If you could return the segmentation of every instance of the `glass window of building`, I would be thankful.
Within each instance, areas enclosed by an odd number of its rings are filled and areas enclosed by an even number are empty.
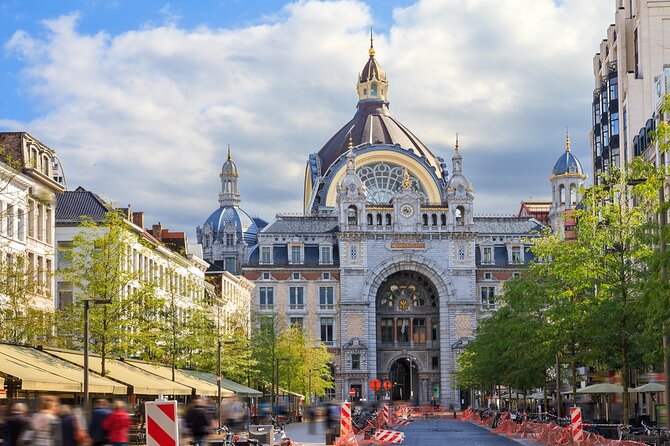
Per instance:
[[[513,246],[511,252],[511,259],[512,263],[520,263],[522,262],[521,253],[521,247],[519,246]]]
[[[351,369],[354,370],[360,370],[361,368],[361,362],[360,357],[361,355],[357,353],[353,353],[351,356]]]
[[[302,263],[301,262],[301,246],[297,245],[295,245],[291,247],[291,263],[296,264]]]
[[[405,343],[409,342],[410,324],[410,318],[398,318],[396,328],[396,338],[398,342]]]
[[[490,264],[493,263],[492,247],[483,247],[482,250],[482,263],[486,264]]]
[[[225,270],[233,274],[236,273],[236,261],[235,257],[226,257],[225,260]]]
[[[412,334],[412,338],[415,343],[426,343],[426,320],[423,318],[413,318]]]
[[[439,369],[439,358],[438,356],[434,356],[432,357],[431,358],[431,368],[434,370]]]
[[[393,341],[394,320],[391,318],[382,318],[381,321],[380,334],[381,338],[381,342],[386,343],[392,343]]]
[[[325,286],[323,287],[319,287],[319,303],[321,309],[334,309],[334,288],[331,286]]]
[[[332,264],[332,247],[330,246],[321,246],[320,251],[320,263],[323,264]]]
[[[260,309],[272,309],[274,306],[274,287],[259,287],[259,301]]]
[[[332,345],[333,341],[333,326],[334,326],[332,317],[322,317],[320,321],[320,330],[321,340],[324,344],[328,345]]]
[[[485,308],[491,309],[495,307],[495,287],[481,287],[481,298],[482,306]]]
[[[230,233],[226,234],[226,246],[228,246],[229,247],[234,245],[234,234]]]
[[[293,286],[289,288],[289,303],[290,309],[294,310],[303,309],[304,307],[304,287],[297,287]]]
[[[290,321],[290,327],[295,327],[300,329],[304,329],[304,321],[303,317],[291,317],[289,323]]]
[[[272,247],[268,246],[265,246],[261,247],[261,262],[265,264],[271,264],[272,262]]]

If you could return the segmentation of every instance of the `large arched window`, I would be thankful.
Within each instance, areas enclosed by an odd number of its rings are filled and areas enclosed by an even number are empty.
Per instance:
[[[404,167],[383,162],[362,166],[357,172],[367,189],[367,202],[371,204],[388,204],[391,200],[397,191],[401,189],[403,184],[405,168]],[[419,182],[415,178],[410,177],[413,189],[419,193],[422,202],[426,201],[426,195],[425,191]]]

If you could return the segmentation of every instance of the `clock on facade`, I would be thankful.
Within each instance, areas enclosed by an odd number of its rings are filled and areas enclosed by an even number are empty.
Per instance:
[[[409,204],[403,204],[400,209],[400,213],[403,218],[409,218],[412,216],[414,212],[414,207]]]

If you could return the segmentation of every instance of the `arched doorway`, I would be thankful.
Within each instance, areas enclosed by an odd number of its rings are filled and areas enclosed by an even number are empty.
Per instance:
[[[387,376],[394,385],[390,397],[394,400],[414,401],[420,403],[428,403],[432,395],[432,383],[440,383],[440,329],[439,325],[440,315],[438,292],[431,280],[419,272],[409,270],[396,272],[390,275],[382,282],[377,291],[376,304],[377,334],[377,356],[378,372],[380,376]]]
[[[389,373],[389,379],[393,385],[391,393],[391,401],[418,401],[418,379],[419,375],[416,361],[411,357],[397,359],[391,366]]]

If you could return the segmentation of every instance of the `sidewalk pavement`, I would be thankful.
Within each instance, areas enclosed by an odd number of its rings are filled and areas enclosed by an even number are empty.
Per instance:
[[[287,436],[296,442],[301,444],[304,446],[321,446],[325,445],[325,435],[326,431],[324,423],[316,421],[312,422],[307,421],[299,423],[292,423],[283,427]]]

